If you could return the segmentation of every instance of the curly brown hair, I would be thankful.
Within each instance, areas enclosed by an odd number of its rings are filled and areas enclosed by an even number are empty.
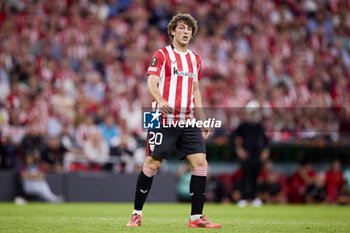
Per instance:
[[[187,13],[179,13],[172,18],[168,25],[168,34],[170,39],[173,40],[174,36],[171,33],[172,30],[176,30],[175,29],[180,21],[184,22],[186,25],[192,28],[192,38],[191,38],[192,40],[198,31],[198,24],[197,20]]]

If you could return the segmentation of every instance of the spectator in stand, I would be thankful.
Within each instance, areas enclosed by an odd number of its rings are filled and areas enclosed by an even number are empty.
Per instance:
[[[45,146],[45,141],[39,127],[35,124],[32,124],[27,127],[27,132],[21,142],[20,149],[22,155],[30,154],[30,155],[35,157],[38,161],[41,157],[41,153]]]
[[[4,125],[8,125],[9,123],[9,115],[8,111],[3,105],[3,101],[0,100],[0,126]]]
[[[93,170],[98,171],[102,169],[108,160],[110,155],[109,154],[109,148],[107,143],[102,136],[99,131],[94,133],[87,135],[87,138],[82,149],[74,149],[70,150],[70,152],[65,155],[64,160],[64,170],[69,171],[77,171],[82,170],[84,171],[89,170]]]
[[[48,202],[62,202],[62,198],[59,197],[54,194],[50,189],[50,188],[45,179],[45,174],[39,167],[39,163],[37,158],[31,154],[26,154],[25,157],[25,164],[23,168],[21,170],[21,174],[24,192],[29,195],[34,195],[39,197]]]
[[[52,95],[50,99],[53,112],[57,113],[58,114],[63,118],[70,121],[73,121],[75,117],[75,99],[66,92],[64,85],[64,83],[66,82],[58,80],[60,81],[56,81],[55,85],[56,87],[56,93]]]
[[[80,148],[84,148],[87,140],[90,135],[94,135],[100,132],[98,127],[94,124],[94,118],[92,114],[88,114],[90,115],[85,116],[84,122],[77,127],[76,134],[76,140],[77,144]]]
[[[311,184],[307,187],[305,200],[307,204],[324,203],[329,203],[329,199],[327,195],[326,182],[325,184],[326,178],[326,174],[321,172],[317,174],[316,173],[314,183]]]
[[[133,136],[128,131],[124,131],[119,138],[116,138],[116,140],[113,140],[113,145],[115,146],[114,151],[116,154],[114,155],[120,156],[121,164],[119,164],[116,168],[117,171],[122,172],[130,173],[134,171],[134,161],[133,157],[135,156],[135,152],[137,151],[137,142]]]
[[[12,168],[16,166],[17,158],[18,148],[25,134],[25,126],[18,125],[19,119],[19,115],[14,115],[10,122],[8,111],[4,108],[0,108],[0,145],[1,149],[0,156],[0,168]]]
[[[99,73],[96,71],[92,71],[92,72],[88,74],[86,83],[84,87],[85,89],[86,94],[97,102],[101,103],[103,100],[105,96],[105,84],[102,82],[100,73]]]
[[[4,102],[4,106],[8,109],[10,113],[14,112],[14,111],[19,109],[20,105],[20,96],[23,95],[23,90],[22,92],[23,87],[18,81],[14,81],[11,86],[11,92],[7,96]],[[11,115],[10,116],[11,118]]]
[[[312,184],[313,184],[316,173],[307,160],[303,160],[298,170],[290,177],[289,184],[289,202],[292,203],[303,203],[307,187]]]
[[[0,57],[0,102],[3,102],[5,99],[10,93],[10,83],[9,76],[6,69],[5,68],[5,62],[3,57]]]
[[[99,128],[102,135],[105,141],[108,143],[111,154],[112,155],[116,155],[116,146],[115,142],[118,141],[118,140],[121,135],[118,125],[115,122],[114,117],[110,114],[105,117],[104,122],[99,125]]]
[[[56,136],[52,136],[47,138],[47,142],[41,154],[41,164],[44,171],[57,172],[62,172],[63,170],[63,164],[64,156],[67,151],[63,145],[62,146],[60,139]]]
[[[339,197],[343,195],[344,195],[344,187],[346,186],[346,182],[344,178],[343,173],[341,166],[340,160],[338,159],[334,159],[331,163],[329,170],[326,173],[326,179],[325,183],[327,191],[327,193],[330,203],[338,203],[339,201]]]
[[[84,145],[83,151],[86,158],[90,164],[97,164],[102,166],[106,163],[109,158],[109,148],[107,143],[103,138],[99,132],[89,135],[87,140],[85,144]]]
[[[120,115],[123,121],[126,123],[127,131],[133,133],[137,135],[141,133],[140,131],[141,131],[140,125],[142,113],[141,112],[141,103],[137,100],[132,97],[131,93],[127,94],[128,101],[127,106],[124,106],[121,110]]]

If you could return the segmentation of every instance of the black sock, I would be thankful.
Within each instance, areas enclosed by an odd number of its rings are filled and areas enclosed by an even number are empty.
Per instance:
[[[144,174],[143,171],[141,171],[138,177],[136,189],[134,204],[134,209],[137,210],[142,210],[144,204],[150,190],[152,184],[153,178],[154,177],[149,177]]]
[[[206,177],[204,176],[200,176],[192,175],[191,178],[190,186],[191,202],[192,206],[191,211],[191,215],[202,214],[205,197]]]

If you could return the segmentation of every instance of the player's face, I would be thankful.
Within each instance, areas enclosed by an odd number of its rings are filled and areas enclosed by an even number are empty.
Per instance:
[[[189,26],[182,21],[180,21],[179,23],[178,21],[177,27],[172,32],[173,37],[174,35],[174,40],[182,46],[187,46],[189,43],[192,37],[192,27]]]

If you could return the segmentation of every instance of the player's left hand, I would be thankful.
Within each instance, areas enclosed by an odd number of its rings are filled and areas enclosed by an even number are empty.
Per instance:
[[[203,127],[202,126],[202,130],[200,131],[202,131],[202,135],[205,141],[209,136],[210,134],[210,132],[209,128]]]
[[[262,151],[260,156],[260,160],[264,162],[265,161],[269,158],[269,149],[265,148],[266,149],[262,149],[264,150]]]

